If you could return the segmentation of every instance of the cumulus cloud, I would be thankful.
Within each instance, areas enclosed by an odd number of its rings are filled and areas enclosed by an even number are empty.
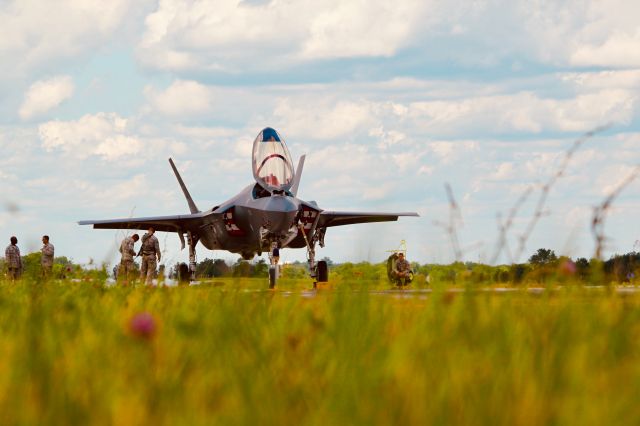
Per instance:
[[[640,67],[640,54],[637,49],[640,33],[633,17],[640,15],[640,6],[626,0],[570,0],[566,2],[530,2],[523,0],[507,3],[500,1],[468,2],[463,4],[408,0],[390,4],[381,0],[328,1],[264,2],[254,3],[238,0],[223,0],[212,3],[189,0],[162,0],[154,12],[146,16],[144,33],[138,46],[139,57],[149,66],[177,71],[216,70],[236,72],[281,70],[293,64],[341,58],[391,57],[406,49],[418,49],[425,57],[465,65],[493,66],[523,56],[543,63],[585,66]],[[474,48],[459,48],[462,42],[468,42]]]
[[[114,113],[99,113],[94,115],[86,115],[75,121],[50,121],[39,126],[39,134],[43,148],[48,151],[61,150],[74,157],[81,159],[94,155],[99,156],[108,161],[113,161],[123,156],[136,154],[142,151],[143,145],[141,141],[128,133],[127,120]]]
[[[475,96],[471,95],[464,99],[413,102],[409,104],[407,115],[418,126],[427,131],[450,135],[473,129],[497,133],[514,132],[537,133],[543,130],[584,131],[602,123],[612,122],[617,123],[628,123],[634,115],[638,96],[635,91],[615,89],[603,90],[581,94],[573,98],[566,99],[546,98],[531,92],[525,92],[487,96]]]
[[[326,98],[322,99],[315,99],[310,103],[308,97],[298,97],[297,99],[289,98],[281,98],[277,103],[273,114],[277,120],[287,126],[287,133],[296,136],[315,139],[330,139],[347,135],[365,127],[371,124],[372,115],[371,106],[368,102],[353,102],[345,100],[338,100]]]
[[[64,101],[72,96],[74,91],[74,84],[71,76],[58,76],[45,80],[37,81],[31,85],[24,97],[24,100],[19,110],[19,116],[24,120],[43,114],[59,105]]]
[[[139,45],[138,53],[145,63],[163,69],[181,70],[196,69],[238,71],[246,69],[276,70],[303,61],[331,58],[381,56],[390,56],[409,43],[414,30],[432,19],[424,13],[425,2],[411,0],[391,5],[381,0],[369,1],[362,0],[346,2],[335,0],[316,2],[309,0],[290,2],[271,2],[263,4],[249,4],[240,0],[226,0],[210,3],[187,0],[165,0],[159,3],[157,10],[147,16],[145,22],[145,32]]]
[[[213,100],[213,89],[195,81],[191,81],[177,80],[164,90],[159,91],[149,86],[145,88],[145,94],[152,107],[157,111],[165,115],[174,116],[182,116],[196,114],[204,114],[211,111]]]
[[[87,0],[80,2],[73,0],[62,0],[54,2],[43,2],[36,0],[9,0],[0,6],[0,22],[2,22],[3,35],[0,39],[0,63],[13,65],[3,69],[9,74],[21,75],[25,71],[60,58],[68,58],[85,52],[119,36],[126,22],[136,20],[151,1],[146,0],[134,3],[124,0],[114,0],[107,3],[95,0]]]
[[[640,44],[640,28],[636,28],[635,32],[624,32],[616,31],[601,44],[586,44],[578,46],[571,54],[570,61],[572,65],[583,66],[625,67],[636,67],[640,66],[640,50],[638,47]]]
[[[428,15],[423,15],[426,2],[411,0],[393,3],[367,0],[345,1],[331,1],[322,3],[322,9],[312,17],[309,23],[309,33],[302,42],[301,56],[306,59],[373,56],[392,56],[402,47],[407,45],[418,22],[422,25],[429,25]]]
[[[615,191],[625,182],[632,176],[636,176],[637,177],[639,165],[619,164],[610,164],[603,167],[599,174],[596,186],[602,197],[611,195]]]

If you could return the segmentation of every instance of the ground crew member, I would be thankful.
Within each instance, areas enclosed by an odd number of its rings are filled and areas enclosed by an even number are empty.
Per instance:
[[[160,261],[161,257],[160,249],[158,239],[154,236],[155,231],[154,227],[150,227],[147,233],[144,234],[142,238],[142,245],[139,253],[142,257],[141,271],[140,278],[148,285],[152,284],[152,280],[156,271],[157,263]]]
[[[404,253],[399,251],[398,256],[396,261],[394,270],[394,274],[397,278],[401,287],[407,284],[407,281],[410,275],[411,269],[409,262],[404,258]]]
[[[41,249],[41,264],[44,278],[49,278],[51,275],[54,259],[54,247],[49,241],[49,236],[45,235],[42,238],[43,247]]]
[[[6,247],[5,254],[5,259],[8,270],[8,277],[13,281],[19,278],[22,268],[22,263],[19,249],[17,245],[18,239],[13,235],[10,239],[10,245]]]
[[[124,284],[128,284],[134,270],[134,264],[133,259],[136,254],[134,247],[135,243],[139,240],[139,235],[136,233],[129,237],[125,237],[121,243],[119,250],[122,256],[118,271],[117,278],[123,280]]]

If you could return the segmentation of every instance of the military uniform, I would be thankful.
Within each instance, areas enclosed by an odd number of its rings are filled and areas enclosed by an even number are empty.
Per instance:
[[[140,252],[142,256],[141,272],[140,276],[142,281],[144,279],[146,284],[151,284],[153,278],[157,267],[157,261],[160,261],[161,256],[158,239],[153,234],[145,233],[142,238],[142,246]]]
[[[394,272],[399,279],[401,285],[406,285],[406,280],[409,276],[411,269],[410,263],[406,259],[402,258],[402,259],[398,258],[396,261]]]
[[[5,259],[8,271],[8,275],[10,279],[14,280],[18,278],[22,269],[22,265],[19,248],[15,245],[11,244],[5,249]]]
[[[41,252],[42,253],[41,260],[41,264],[43,271],[43,275],[46,277],[50,277],[53,266],[54,258],[54,247],[51,243],[47,243],[42,246]]]
[[[122,255],[121,261],[118,270],[118,278],[123,278],[126,282],[130,279],[134,270],[134,264],[133,259],[136,254],[134,248],[135,241],[132,236],[124,238],[122,242],[119,250]]]

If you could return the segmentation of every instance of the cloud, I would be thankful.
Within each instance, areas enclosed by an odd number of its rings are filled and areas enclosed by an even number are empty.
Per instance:
[[[346,2],[335,0],[320,2],[305,0],[293,2],[269,2],[265,4],[251,4],[238,0],[223,0],[213,3],[184,0],[164,0],[159,3],[158,8],[145,18],[145,31],[138,47],[139,56],[148,66],[179,71],[190,70],[222,70],[236,72],[251,70],[280,70],[293,64],[321,59],[351,57],[391,56],[410,42],[414,30],[432,19],[425,15],[424,2],[413,0],[405,1],[391,5],[381,0],[361,0]]]
[[[625,164],[610,164],[603,167],[600,171],[598,179],[596,184],[596,188],[603,197],[611,195],[625,182],[631,177],[635,175],[637,180],[638,169],[638,165],[633,166]],[[627,192],[630,188],[626,188]]]
[[[124,0],[116,0],[106,3],[95,0],[84,0],[80,3],[74,0],[62,0],[54,2],[43,2],[36,0],[9,0],[0,6],[0,22],[2,22],[3,35],[0,39],[0,63],[13,65],[9,68],[5,66],[6,75],[19,76],[28,71],[45,64],[50,68],[53,62],[62,58],[69,58],[86,53],[116,38],[124,36],[127,22],[133,22],[140,17],[140,13],[151,4],[149,0],[134,3]]]
[[[307,59],[323,59],[327,58],[392,56],[402,47],[407,46],[418,21],[422,25],[429,25],[427,17],[422,15],[425,3],[421,1],[406,1],[393,3],[378,1],[356,0],[347,2],[341,1],[323,2],[324,9],[315,14],[309,24],[309,34],[302,42],[301,57]]]
[[[128,120],[114,113],[99,113],[94,115],[86,115],[75,121],[50,121],[39,126],[39,134],[43,148],[47,151],[61,150],[67,154],[79,159],[84,159],[93,155],[99,156],[108,161],[113,161],[127,155],[142,153],[143,143],[133,135],[128,134]]]
[[[212,89],[200,83],[193,81],[176,80],[168,87],[164,91],[159,91],[149,86],[144,91],[148,101],[155,110],[165,115],[172,116],[184,116],[196,114],[205,114],[211,111],[214,98]]]
[[[628,123],[636,112],[638,94],[631,90],[615,89],[603,90],[580,94],[573,98],[563,99],[546,98],[531,92],[523,92],[490,96],[474,96],[471,92],[467,98],[458,100],[440,100],[413,102],[408,105],[407,116],[419,127],[430,133],[436,132],[444,135],[459,134],[473,129],[491,133],[506,133],[511,132],[538,133],[544,130],[585,131],[606,122]]]
[[[478,143],[473,141],[436,141],[428,144],[430,149],[439,159],[444,164],[449,164],[466,154],[479,149]]]
[[[24,97],[24,100],[19,110],[19,116],[24,120],[43,114],[59,105],[64,101],[72,96],[75,88],[71,76],[58,76],[45,80],[37,81],[31,85]]]
[[[500,181],[505,180],[509,180],[513,178],[516,171],[513,162],[503,162],[498,165],[494,172],[489,175],[489,179]]]
[[[640,27],[633,33],[625,33],[617,31],[608,38],[601,44],[597,45],[591,44],[581,45],[571,54],[570,61],[572,65],[583,66],[628,67],[636,67],[640,65],[640,50],[638,47],[640,44]]]
[[[316,139],[331,139],[348,135],[371,124],[372,116],[371,105],[367,102],[354,102],[346,100],[339,100],[328,98],[317,98],[311,103],[306,95],[295,98],[280,98],[276,104],[273,114],[277,121],[287,128],[287,135]]]

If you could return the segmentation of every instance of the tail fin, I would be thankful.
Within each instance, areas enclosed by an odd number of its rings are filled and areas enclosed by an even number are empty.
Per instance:
[[[201,212],[200,211],[195,204],[186,187],[172,159],[169,157],[169,162],[178,181],[188,203],[190,211],[192,214]]]
[[[293,184],[291,188],[291,192],[295,198],[295,196],[297,196],[298,189],[300,181],[306,155],[302,155],[299,160],[298,165],[296,169],[296,175],[295,173]]]

